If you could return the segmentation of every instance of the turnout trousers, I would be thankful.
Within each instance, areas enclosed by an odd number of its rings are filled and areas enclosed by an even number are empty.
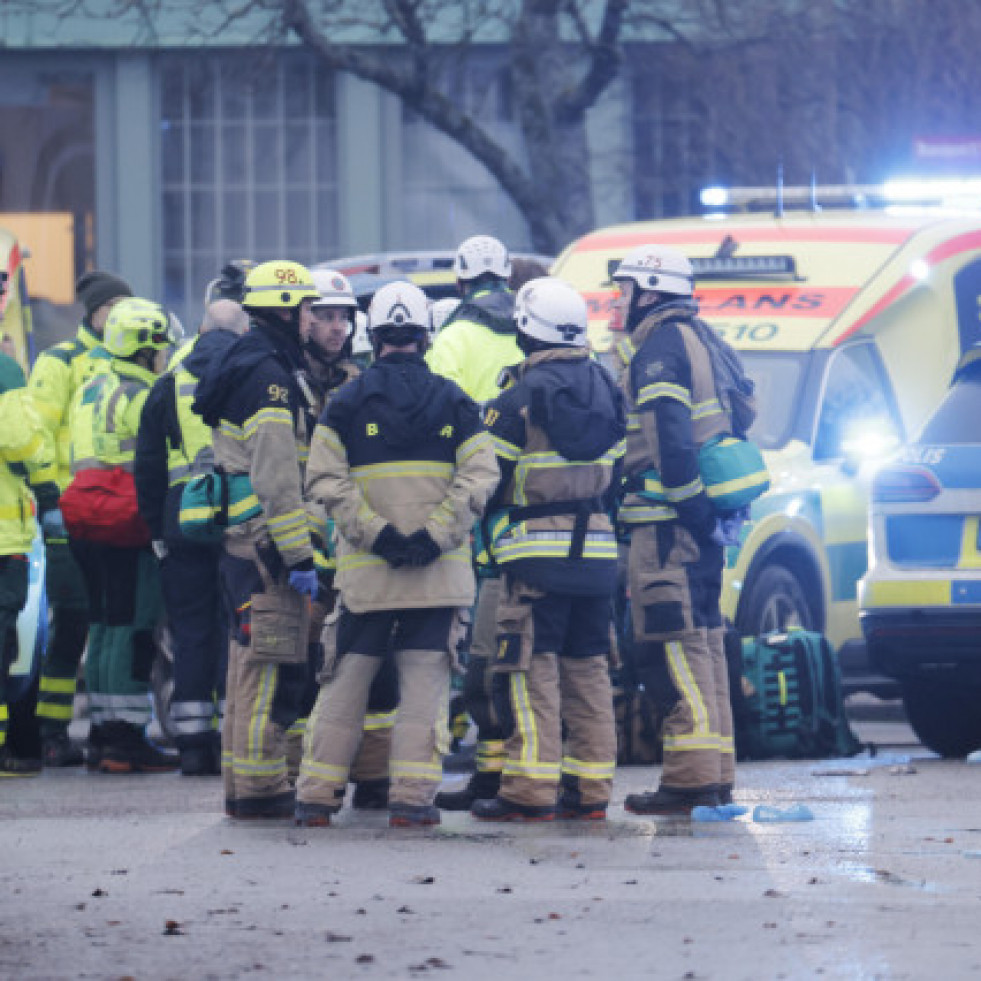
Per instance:
[[[447,716],[450,673],[450,641],[456,618],[455,608],[378,611],[358,615],[343,608],[337,623],[336,664],[325,667],[324,679],[311,716],[297,786],[297,800],[337,810],[341,807],[352,763],[360,745],[372,686],[387,658],[394,661],[398,685],[398,706],[392,731],[388,772],[391,782],[389,804],[431,805],[442,778],[441,755],[448,741]]]
[[[661,787],[688,792],[733,786],[735,771],[732,717],[723,640],[723,624],[719,606],[723,564],[723,547],[710,543],[700,543],[676,520],[635,527],[631,533],[628,563],[631,615],[638,677],[666,715],[663,731],[664,750]]]
[[[398,699],[398,688],[394,660],[386,658],[370,689],[361,743],[351,768],[350,779],[354,783],[388,781],[392,731]],[[330,659],[332,664],[336,656],[335,610],[338,598],[337,590],[321,587],[320,595],[312,605],[308,653],[307,678],[298,718],[288,731],[287,757],[290,782],[296,783],[310,716],[316,702],[325,661],[325,635],[331,648]]]
[[[222,769],[226,807],[240,801],[277,797],[289,793],[286,754],[287,732],[299,716],[307,673],[307,660],[286,663],[257,656],[252,643],[252,605],[255,597],[277,588],[288,588],[285,567],[272,547],[242,536],[226,539],[219,566],[223,598],[230,615],[230,633],[226,687],[226,708],[222,734]]]
[[[607,805],[610,796],[616,760],[616,737],[608,659],[612,611],[610,595],[585,596],[549,593],[504,573],[497,611],[498,652],[494,664],[494,689],[498,715],[508,736],[499,797],[518,804],[536,807],[555,806],[560,787],[583,805]],[[567,732],[563,747],[562,728]]]

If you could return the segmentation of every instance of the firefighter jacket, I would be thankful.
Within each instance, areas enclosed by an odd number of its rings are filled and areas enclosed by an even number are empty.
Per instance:
[[[179,515],[181,492],[190,474],[205,471],[212,461],[212,431],[192,408],[199,379],[210,364],[221,360],[239,336],[229,331],[213,330],[196,336],[176,352],[166,372],[157,379],[146,401],[137,438],[134,474],[141,514],[146,522],[154,539],[180,540]]]
[[[35,515],[35,499],[27,485],[33,486],[41,511],[56,507],[58,497],[54,445],[28,391],[24,386],[23,374],[13,360],[0,353],[4,379],[0,386],[0,555],[29,553],[36,533]]]
[[[322,359],[311,353],[308,348],[308,377],[314,398],[314,424],[324,412],[331,397],[344,383],[359,377],[363,369],[347,356],[332,360]],[[333,586],[333,578],[336,572],[336,534],[333,522],[320,502],[307,497],[306,508],[311,524],[314,530],[315,563],[325,582]]]
[[[463,299],[434,341],[425,358],[432,371],[455,382],[469,397],[483,404],[500,393],[499,379],[504,368],[517,364],[524,358],[517,344],[513,320],[514,296],[504,286],[497,288],[484,288]]]
[[[119,358],[110,358],[107,371],[95,373],[76,395],[71,411],[71,476],[83,470],[119,467],[132,474],[140,417],[147,397],[156,377],[153,372],[131,361]]]
[[[304,376],[305,363],[299,341],[292,327],[254,318],[248,333],[238,338],[225,355],[208,368],[199,382],[193,408],[213,430],[214,462],[229,474],[247,474],[262,512],[258,517],[228,529],[227,537],[261,541],[268,537],[287,569],[313,569],[313,558],[310,527],[302,496],[302,465],[308,453],[308,436],[313,400]]]
[[[469,535],[499,477],[488,434],[483,430],[476,405],[456,385],[431,372],[420,355],[390,354],[369,366],[360,377],[336,391],[314,433],[307,479],[307,496],[324,504],[339,530],[336,584],[347,607],[355,613],[377,610],[468,606],[473,603],[475,589]],[[394,568],[370,550],[384,527],[390,523],[406,536],[424,527],[443,552],[437,560],[422,568]]]
[[[616,351],[622,365],[621,386],[627,404],[627,437],[624,467],[624,495],[617,519],[625,526],[677,519],[699,540],[704,541],[715,527],[715,510],[705,491],[698,467],[698,450],[711,438],[732,431],[730,420],[718,399],[709,353],[691,325],[698,311],[694,301],[681,300],[659,308],[644,318],[633,332],[619,343]],[[664,500],[651,501],[643,496],[645,480],[654,480],[656,496]]]
[[[614,505],[624,447],[625,423],[623,399],[606,370],[592,360],[588,351],[580,348],[554,348],[533,353],[520,364],[507,370],[508,388],[485,409],[485,418],[502,474],[482,527],[484,541],[492,541],[490,555],[499,566],[526,582],[554,592],[589,595],[612,592],[616,571],[617,548],[609,513]]]
[[[30,376],[29,387],[36,406],[56,445],[58,473],[58,483],[62,490],[68,485],[71,476],[70,419],[72,407],[80,390],[95,373],[108,371],[111,357],[101,345],[101,338],[83,323],[79,328],[75,339],[54,345],[39,355]]]

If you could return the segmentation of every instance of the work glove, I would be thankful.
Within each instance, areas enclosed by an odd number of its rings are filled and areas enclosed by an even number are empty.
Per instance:
[[[406,538],[406,552],[405,563],[409,566],[415,568],[427,566],[435,561],[440,557],[442,550],[426,529],[419,529]]]
[[[294,570],[289,573],[288,580],[290,587],[302,595],[308,596],[312,599],[316,599],[319,587],[317,572],[314,570]]]
[[[44,539],[68,539],[68,532],[64,522],[63,516],[59,508],[54,508],[45,512],[41,518],[41,527]]]
[[[390,522],[384,526],[371,547],[372,552],[381,557],[393,568],[398,568],[405,564],[407,560],[406,552],[407,544],[406,536],[399,532]]]

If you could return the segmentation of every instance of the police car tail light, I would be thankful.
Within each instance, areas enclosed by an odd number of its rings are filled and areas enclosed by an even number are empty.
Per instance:
[[[935,474],[926,468],[914,466],[897,466],[881,470],[874,478],[872,489],[872,500],[877,503],[922,503],[930,501],[940,494],[942,487]]]

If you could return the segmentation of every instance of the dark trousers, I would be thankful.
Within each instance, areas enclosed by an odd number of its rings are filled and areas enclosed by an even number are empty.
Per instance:
[[[41,675],[37,711],[43,735],[47,736],[66,731],[73,717],[74,699],[79,666],[85,647],[89,624],[85,583],[80,569],[72,556],[67,539],[51,539],[46,540],[46,592],[51,615],[51,629]]]
[[[27,599],[28,591],[28,561],[25,555],[0,555],[0,751],[6,749],[18,757],[40,758],[40,738],[34,714],[38,688],[36,678],[27,691],[8,704],[10,668],[17,657],[18,647],[16,628],[17,618]]]
[[[178,747],[182,749],[211,744],[220,727],[224,707],[228,649],[228,625],[219,582],[220,546],[205,546],[186,543],[168,543],[168,554],[161,564],[161,580],[169,630],[173,647],[173,667],[174,689],[170,712]]]

